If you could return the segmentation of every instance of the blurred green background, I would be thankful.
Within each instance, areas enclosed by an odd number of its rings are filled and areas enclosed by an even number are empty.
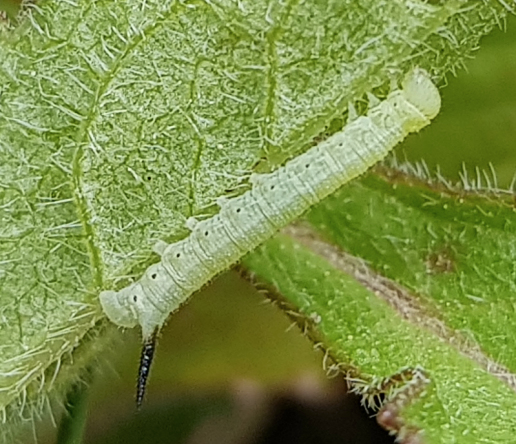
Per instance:
[[[322,370],[322,357],[291,323],[278,309],[267,302],[234,272],[229,272],[219,278],[207,289],[194,297],[190,303],[170,319],[160,340],[143,411],[135,415],[134,399],[135,381],[141,343],[136,331],[128,331],[119,338],[94,370],[94,379],[89,400],[88,423],[85,444],[216,442],[243,442],[239,436],[251,433],[253,427],[259,427],[270,412],[270,407],[282,392],[295,399],[330,397],[341,390],[339,383],[328,381]],[[422,132],[410,137],[397,151],[398,159],[406,157],[412,161],[424,159],[432,172],[438,164],[443,174],[455,181],[459,179],[459,172],[465,168],[471,178],[476,176],[476,168],[489,171],[489,164],[493,165],[499,186],[509,186],[516,168],[516,17],[511,17],[507,24],[507,32],[498,29],[484,39],[475,59],[467,61],[467,70],[459,72],[457,78],[450,75],[447,87],[442,91],[444,108],[433,124]],[[28,434],[25,442],[55,443],[56,428],[51,417],[42,419],[43,426]],[[0,9],[14,10],[12,1],[0,0]]]
[[[430,127],[406,141],[397,151],[406,153],[408,159],[415,161],[424,159],[432,172],[438,165],[445,176],[455,180],[459,180],[459,172],[466,168],[470,178],[476,177],[476,168],[489,171],[491,163],[496,173],[499,186],[506,187],[510,184],[516,171],[516,18],[512,15],[506,23],[506,31],[496,30],[482,40],[480,48],[475,58],[466,62],[466,69],[457,73],[458,78],[449,75],[448,84],[442,91],[443,103],[442,110]]]

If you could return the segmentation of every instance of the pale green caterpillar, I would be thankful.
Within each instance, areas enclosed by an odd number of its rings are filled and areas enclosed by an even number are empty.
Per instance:
[[[171,312],[178,308],[187,298],[217,274],[226,269],[309,208],[353,178],[358,176],[387,155],[390,150],[412,132],[417,132],[427,125],[440,109],[440,94],[427,73],[421,69],[413,69],[403,80],[403,89],[391,92],[386,99],[370,109],[366,116],[362,116],[351,122],[341,131],[269,174],[255,174],[251,176],[252,189],[234,199],[219,199],[220,213],[199,223],[190,218],[187,226],[193,230],[187,238],[173,244],[158,243],[154,249],[162,258],[161,262],[150,266],[140,280],[119,291],[104,291],[99,295],[104,312],[112,322],[123,327],[141,326],[144,339],[150,337],[155,329],[161,327]]]
[[[410,133],[418,131],[429,124],[439,111],[441,102],[439,92],[426,71],[416,67],[406,75],[399,90],[392,91],[385,100],[380,102],[370,94],[370,107],[367,115],[353,119],[354,110],[350,108],[350,121],[342,130],[269,174],[253,174],[250,179],[252,189],[233,199],[219,198],[220,213],[210,218],[199,222],[192,218],[186,224],[193,231],[187,238],[172,244],[158,243],[154,249],[161,257],[161,261],[149,267],[140,280],[118,291],[103,291],[100,295],[101,304],[108,318],[117,325],[127,327],[141,326],[143,338],[146,343],[152,342],[153,335],[164,323],[169,315],[213,277],[226,269],[286,225],[297,218],[309,208],[382,159]]]

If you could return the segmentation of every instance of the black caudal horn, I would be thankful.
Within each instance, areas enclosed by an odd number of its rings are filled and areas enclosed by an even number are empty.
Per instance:
[[[144,341],[141,354],[137,382],[136,403],[138,411],[141,408],[145,394],[147,382],[149,376],[150,370],[156,347],[158,329],[156,329],[150,337]]]

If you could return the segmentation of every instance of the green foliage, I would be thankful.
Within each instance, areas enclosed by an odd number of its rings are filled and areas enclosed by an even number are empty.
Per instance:
[[[430,180],[419,180],[396,171],[378,169],[379,176],[370,175],[345,187],[312,210],[305,219],[311,224],[288,229],[289,237],[279,236],[245,259],[244,264],[254,273],[255,278],[274,289],[270,297],[288,300],[298,319],[308,323],[308,331],[337,363],[347,363],[341,371],[354,374],[388,376],[408,365],[420,365],[429,370],[432,384],[422,402],[407,413],[411,423],[422,426],[429,443],[470,442],[472,436],[485,438],[485,442],[509,442],[516,405],[514,397],[514,359],[510,352],[513,348],[514,309],[511,297],[514,292],[513,252],[515,247],[513,225],[516,221],[512,201],[493,192],[488,201],[489,191],[467,193]]]
[[[330,242],[363,259],[384,276],[396,281],[415,294],[428,312],[438,316],[449,327],[475,343],[493,360],[511,369],[516,368],[516,360],[512,351],[516,346],[515,338],[511,333],[516,327],[515,309],[512,298],[516,291],[513,262],[515,245],[516,223],[513,197],[505,193],[486,190],[466,192],[457,188],[449,188],[437,181],[416,180],[400,175],[387,177],[368,177],[347,187],[310,213],[307,218]],[[381,218],[371,217],[371,213],[382,214]]]
[[[342,117],[347,104],[377,87],[380,93],[411,66],[418,64],[439,77],[458,68],[477,46],[479,39],[503,19],[503,6],[495,2],[394,2],[387,0],[287,2],[246,1],[101,1],[40,2],[26,11],[15,29],[4,28],[0,37],[0,303],[0,407],[7,425],[0,430],[0,440],[7,443],[7,432],[45,407],[49,398],[60,397],[109,337],[97,299],[99,289],[123,285],[131,275],[138,275],[150,262],[150,248],[157,239],[176,240],[184,235],[183,221],[192,214],[213,213],[212,199],[240,186],[241,180],[261,162],[259,169],[270,168],[304,149]],[[420,344],[411,339],[411,326],[400,327],[383,303],[371,301],[374,308],[363,311],[364,327],[352,322],[348,328],[329,304],[316,309],[338,359],[364,368],[364,372],[384,376],[409,363],[411,347],[428,347],[428,368],[441,378],[465,368],[474,374],[475,369],[424,333]],[[429,283],[403,270],[405,254],[391,243],[376,252],[374,248],[352,251],[368,259],[379,271],[422,293],[451,329],[461,329],[459,308],[469,307],[474,335],[493,357],[509,365],[508,352],[488,339],[488,326],[501,321],[502,306],[492,308],[495,318],[475,321],[475,307],[462,298],[448,311],[445,298],[453,299],[453,286],[439,275]],[[458,242],[436,218],[429,221],[443,240],[430,247],[421,237],[413,264],[422,274],[430,253],[455,252]],[[386,329],[384,341],[373,347],[363,339],[359,345],[338,338],[346,328],[369,329],[380,338],[374,319]],[[387,356],[373,367],[371,357],[391,351],[386,341],[397,333],[405,339],[397,349],[397,365],[389,365]],[[471,220],[494,238],[501,232],[499,215],[488,220],[472,213]],[[438,436],[434,410],[414,416],[430,437]],[[478,382],[492,396],[502,397],[504,387],[477,370]],[[324,235],[351,251],[341,223],[335,223],[334,231],[323,229]],[[331,216],[331,199],[309,216],[316,226]],[[393,191],[380,181],[370,198],[385,204]],[[385,209],[371,220],[370,246],[383,228]],[[456,365],[448,373],[430,358],[442,350]],[[328,265],[312,256],[306,258],[313,273],[321,273]],[[373,296],[357,288],[355,309]],[[407,199],[416,207],[426,198],[416,190]],[[444,212],[443,217],[463,217],[461,208]],[[404,237],[419,236],[419,232],[406,223]],[[293,295],[288,298],[302,311],[308,309]],[[330,278],[327,288],[334,289],[341,275]],[[465,424],[476,424],[475,407]],[[460,222],[450,227],[460,240]],[[471,238],[479,234],[468,219]],[[461,266],[475,268],[474,262],[461,261]],[[449,293],[432,300],[444,287]],[[383,269],[380,263],[393,263],[392,269]],[[344,356],[345,345],[355,352]]]

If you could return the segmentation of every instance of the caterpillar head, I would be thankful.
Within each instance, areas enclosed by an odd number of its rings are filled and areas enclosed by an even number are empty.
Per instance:
[[[437,88],[432,81],[428,72],[421,68],[414,68],[406,74],[402,82],[402,89],[405,99],[413,105],[426,117],[430,120],[434,118],[439,112],[441,105],[441,100],[439,92]]]

